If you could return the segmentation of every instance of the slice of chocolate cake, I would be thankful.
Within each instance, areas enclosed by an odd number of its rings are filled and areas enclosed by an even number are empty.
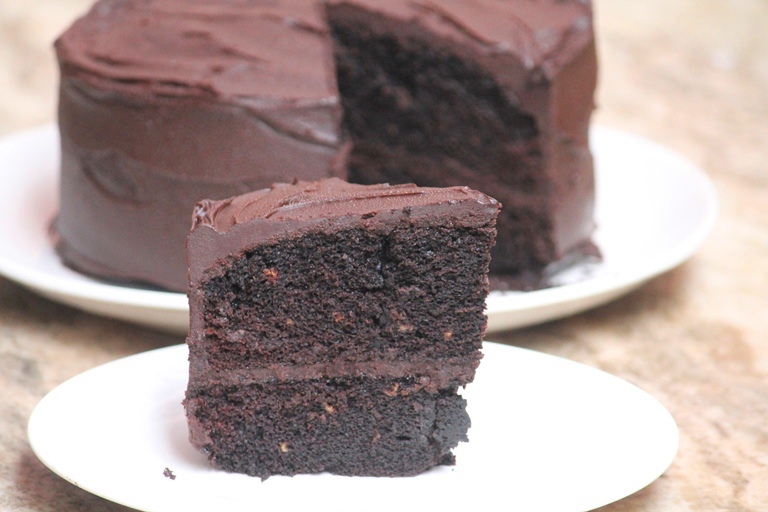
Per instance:
[[[494,242],[499,202],[467,187],[421,188],[411,185],[353,185],[337,179],[281,185],[222,201],[198,202],[188,243],[190,267],[190,377],[185,401],[191,440],[218,468],[266,478],[275,474],[330,472],[345,475],[400,476],[417,474],[433,466],[453,463],[452,448],[466,439],[470,421],[458,389],[472,381],[481,356],[480,349],[486,323],[484,309],[488,286],[489,251]]]

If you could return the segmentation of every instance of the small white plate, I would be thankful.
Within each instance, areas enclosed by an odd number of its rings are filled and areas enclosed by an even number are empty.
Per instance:
[[[563,285],[532,292],[492,292],[488,299],[489,332],[530,325],[567,316],[610,301],[681,263],[694,253],[710,231],[717,215],[718,203],[714,188],[704,173],[681,156],[653,142],[612,129],[598,126],[593,129],[593,148],[596,162],[597,196],[596,218],[598,223],[595,239],[604,256],[604,262],[587,268],[572,269],[559,276]],[[54,125],[0,138],[0,189],[5,191],[5,213],[0,220],[0,273],[50,298],[95,313],[185,334],[188,324],[188,305],[185,294],[145,290],[102,283],[79,274],[63,266],[53,251],[47,229],[57,209],[57,191],[59,159],[58,133]]]
[[[587,366],[529,350],[485,342],[483,359],[474,382],[463,391],[472,421],[469,439],[455,450],[457,465],[437,467],[419,476],[404,478],[343,477],[327,474],[272,477],[266,480],[215,470],[187,441],[187,423],[181,404],[189,372],[185,344],[139,354],[100,366],[73,378],[53,390],[35,407],[27,428],[32,449],[46,466],[73,484],[112,501],[141,510],[157,512],[228,510],[312,511],[475,510],[508,510],[576,512],[596,508],[628,496],[651,483],[667,469],[677,453],[679,434],[672,416],[656,399],[626,381]],[[176,476],[173,480],[163,474],[166,468]]]

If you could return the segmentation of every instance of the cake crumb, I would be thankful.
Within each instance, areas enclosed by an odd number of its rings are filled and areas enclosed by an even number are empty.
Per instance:
[[[176,475],[167,467],[166,467],[163,472],[163,475],[167,478],[174,480],[176,479]]]
[[[453,332],[449,330],[444,332],[444,339],[445,341],[449,341],[452,337],[453,336]]]
[[[263,272],[264,275],[269,283],[274,284],[276,283],[278,279],[278,275],[279,275],[277,270],[273,268],[266,268]]]
[[[289,451],[289,447],[287,442],[281,442],[279,446],[281,452],[286,453]]]
[[[323,403],[323,406],[324,410],[331,414],[335,413],[336,412],[334,407],[330,404],[326,402],[327,403]]]
[[[387,389],[382,392],[389,397],[393,397],[397,395],[399,388],[399,384],[395,383],[391,389]]]

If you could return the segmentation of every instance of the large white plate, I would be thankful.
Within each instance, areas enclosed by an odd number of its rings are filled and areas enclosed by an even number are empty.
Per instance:
[[[593,368],[537,352],[487,342],[476,380],[463,391],[472,421],[469,438],[456,449],[457,465],[439,467],[417,477],[401,478],[342,477],[328,474],[272,477],[266,480],[216,470],[188,443],[186,420],[181,403],[187,380],[187,349],[180,345],[132,356],[89,370],[54,389],[36,407],[28,423],[29,440],[35,453],[49,468],[73,484],[108,499],[137,509],[156,512],[175,511],[247,510],[337,512],[416,510],[508,510],[577,512],[592,509],[628,496],[652,482],[669,467],[677,451],[679,434],[675,422],[667,410],[651,396],[627,382]],[[163,475],[166,467],[176,476],[173,480]]]
[[[529,325],[570,315],[609,301],[683,262],[698,248],[712,227],[717,213],[717,198],[712,185],[704,173],[682,157],[658,144],[610,128],[594,127],[592,140],[596,163],[598,229],[594,238],[604,255],[603,263],[561,275],[564,285],[533,292],[492,292],[488,299],[489,332]],[[184,294],[144,290],[102,283],[79,274],[63,266],[52,249],[48,235],[48,226],[57,209],[58,164],[59,158],[58,134],[54,125],[0,138],[0,190],[4,190],[5,212],[0,219],[0,273],[50,298],[94,313],[178,332],[186,332],[188,323],[188,304]]]

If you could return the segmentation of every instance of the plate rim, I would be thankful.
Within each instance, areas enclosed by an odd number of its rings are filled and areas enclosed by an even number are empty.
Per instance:
[[[592,379],[610,379],[615,385],[639,394],[661,414],[657,418],[659,427],[662,423],[667,436],[664,440],[664,457],[659,456],[652,468],[630,485],[625,485],[610,497],[604,496],[599,500],[592,499],[588,509],[598,508],[625,498],[650,485],[669,469],[677,456],[680,445],[680,430],[671,413],[658,399],[631,382],[598,368],[562,357],[511,345],[486,341],[483,347],[486,358],[495,356],[500,352],[505,352],[508,357],[520,357],[520,353],[526,357],[541,360],[554,367],[568,365],[575,371],[589,373]],[[165,496],[160,505],[149,506],[141,503],[147,497],[128,499],[108,495],[107,491],[94,488],[88,479],[79,481],[76,473],[68,472],[50,461],[46,456],[45,450],[40,448],[39,433],[51,400],[56,400],[62,393],[66,394],[73,381],[93,378],[95,374],[104,374],[113,365],[140,365],[137,361],[147,361],[163,352],[165,356],[186,354],[186,344],[179,344],[130,355],[91,368],[66,380],[48,392],[35,406],[29,417],[26,431],[29,443],[35,456],[51,471],[72,484],[90,493],[116,503],[146,511],[161,512],[172,510],[177,503]],[[254,504],[235,497],[203,494],[203,498],[215,503],[222,499],[237,502],[242,506]],[[229,478],[225,472],[211,468],[213,474]],[[325,475],[333,478],[344,479],[355,478],[333,475]],[[159,387],[163,384],[158,377],[153,386]],[[147,411],[146,418],[152,418],[152,413]],[[580,494],[581,505],[586,498]],[[238,479],[245,475],[233,475]],[[385,480],[371,477],[374,481]],[[103,471],[109,469],[99,466]]]

